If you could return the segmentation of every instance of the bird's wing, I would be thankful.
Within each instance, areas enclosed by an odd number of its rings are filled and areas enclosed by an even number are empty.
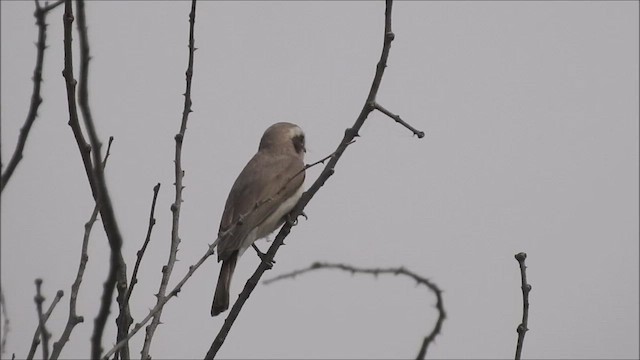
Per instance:
[[[228,258],[234,250],[239,250],[244,239],[254,227],[261,223],[287,199],[292,196],[303,183],[305,177],[303,160],[298,156],[286,154],[278,155],[258,152],[247,164],[236,180],[227,199],[220,225],[219,232],[222,236],[226,231],[232,229],[229,233],[221,237],[218,247],[218,261]],[[242,222],[238,222],[242,216]]]

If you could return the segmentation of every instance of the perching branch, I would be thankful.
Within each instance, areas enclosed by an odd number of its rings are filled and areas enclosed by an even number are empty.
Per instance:
[[[38,39],[36,45],[37,50],[36,57],[36,64],[32,78],[33,82],[33,89],[27,117],[21,129],[14,152],[6,168],[0,177],[0,193],[4,190],[5,186],[13,174],[18,164],[23,157],[23,151],[31,128],[37,116],[38,109],[43,100],[40,94],[43,77],[43,66],[45,49],[47,48],[46,43],[46,17],[49,11],[60,5],[63,1],[58,1],[43,8],[40,4],[39,0],[35,0],[36,9],[34,15],[38,29]]]
[[[186,74],[186,89],[184,95],[184,105],[179,133],[175,134],[175,143],[176,141],[174,166],[175,170],[175,201],[171,206],[171,210],[173,214],[172,221],[171,242],[169,256],[167,263],[162,269],[162,277],[158,293],[156,295],[158,304],[165,297],[166,289],[175,263],[180,241],[179,234],[179,221],[181,206],[183,201],[182,196],[184,171],[181,165],[182,146],[186,129],[189,114],[192,110],[191,89],[193,70],[194,54],[195,50],[194,43],[194,30],[196,11],[196,0],[192,0],[189,18],[188,63]],[[150,359],[149,351],[152,339],[159,324],[162,313],[162,307],[154,317],[151,323],[146,330],[145,339],[142,351],[142,359]]]
[[[88,244],[92,228],[97,218],[100,209],[97,203],[96,203],[89,220],[84,226],[85,230],[82,243],[80,261],[77,274],[73,285],[72,283],[69,307],[70,306],[68,319],[65,328],[58,341],[54,343],[50,360],[54,360],[58,359],[63,348],[69,340],[71,333],[76,325],[84,321],[84,316],[77,316],[76,307],[78,294],[88,259]],[[110,153],[111,146],[113,141],[113,137],[110,137],[105,157],[102,163],[103,168],[105,167]]]
[[[517,360],[519,360],[521,357],[525,334],[528,330],[529,293],[532,289],[531,285],[527,283],[526,275],[526,271],[525,260],[528,254],[521,252],[517,254],[516,253],[515,257],[519,264],[520,271],[521,277],[521,287],[523,298],[523,311],[522,320],[517,329],[518,337],[515,358]]]
[[[335,172],[335,167],[348,145],[352,143],[370,112],[375,109],[376,98],[386,66],[391,44],[394,37],[391,26],[392,0],[386,0],[384,38],[382,51],[370,90],[364,105],[354,125],[346,130],[343,138],[330,160],[314,183],[302,196],[291,212],[291,218],[295,219],[302,214],[305,207],[330,176]],[[276,252],[283,243],[295,222],[286,222],[283,226],[265,255],[265,257],[247,283],[229,313],[223,325],[206,354],[205,359],[213,359],[224,342],[228,334],[244,304],[259,281],[263,273],[270,268],[268,264],[272,263]]]
[[[226,237],[228,233],[234,231],[238,224],[236,223],[231,226],[227,231],[220,233],[214,242],[210,244],[205,254],[193,265],[188,268],[188,271],[175,287],[163,298],[161,302],[158,302],[154,308],[150,310],[148,314],[141,322],[137,324],[127,336],[127,337],[117,343],[112,349],[105,353],[102,359],[106,360],[117,351],[145,325],[150,320],[157,314],[172,297],[177,295],[181,291],[182,287],[197,270],[210,256],[214,254],[214,250],[218,243],[220,238]],[[309,168],[318,164],[322,163],[333,156],[335,154],[332,154],[318,161],[305,166]],[[242,218],[247,216],[259,208],[259,206],[253,208],[250,212],[240,217]],[[296,174],[291,177],[294,178],[300,174]]]
[[[44,326],[56,306],[64,294],[62,290],[58,290],[54,299],[50,305],[46,313],[42,314],[41,303],[38,311],[39,319],[39,323],[34,333],[32,343],[28,354],[26,359],[29,360],[33,359],[37,347],[40,343],[40,338],[42,334],[49,334]],[[42,279],[36,279],[36,284],[38,290],[42,281]],[[38,302],[39,290],[36,296],[36,303]],[[44,344],[43,342],[43,347],[48,347]],[[43,297],[40,301],[44,301]],[[48,359],[45,356],[44,359]]]
[[[379,268],[357,268],[349,265],[315,262],[309,267],[283,274],[267,280],[262,281],[266,285],[284,279],[292,279],[298,276],[315,270],[324,269],[336,269],[346,271],[352,274],[368,274],[376,277],[381,274],[402,275],[410,277],[418,283],[427,287],[436,295],[436,305],[439,315],[436,324],[430,333],[424,338],[418,354],[417,359],[425,359],[427,348],[441,331],[441,327],[446,315],[443,305],[441,290],[433,282],[410,271],[402,267],[398,268],[389,268],[385,269]]]

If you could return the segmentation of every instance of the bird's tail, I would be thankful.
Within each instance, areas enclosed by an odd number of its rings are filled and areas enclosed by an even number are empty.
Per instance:
[[[227,310],[229,306],[229,294],[231,279],[237,263],[238,253],[236,250],[230,257],[223,261],[214,296],[211,311],[211,316],[215,316]]]

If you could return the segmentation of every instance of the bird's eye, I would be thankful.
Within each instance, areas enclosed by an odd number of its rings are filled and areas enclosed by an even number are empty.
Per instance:
[[[301,152],[306,152],[305,146],[305,142],[304,135],[297,135],[299,136],[295,136],[292,140],[296,152],[300,153]]]

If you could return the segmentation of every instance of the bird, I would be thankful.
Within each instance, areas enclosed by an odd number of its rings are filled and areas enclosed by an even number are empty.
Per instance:
[[[304,132],[298,125],[286,122],[278,122],[268,127],[262,135],[257,152],[249,161],[236,179],[227,198],[218,233],[218,262],[222,262],[211,309],[211,316],[216,316],[229,308],[230,284],[238,259],[252,245],[262,260],[265,254],[261,253],[253,241],[264,238],[280,227],[288,218],[289,214],[300,198],[304,190],[305,169],[304,156],[306,152]]]

